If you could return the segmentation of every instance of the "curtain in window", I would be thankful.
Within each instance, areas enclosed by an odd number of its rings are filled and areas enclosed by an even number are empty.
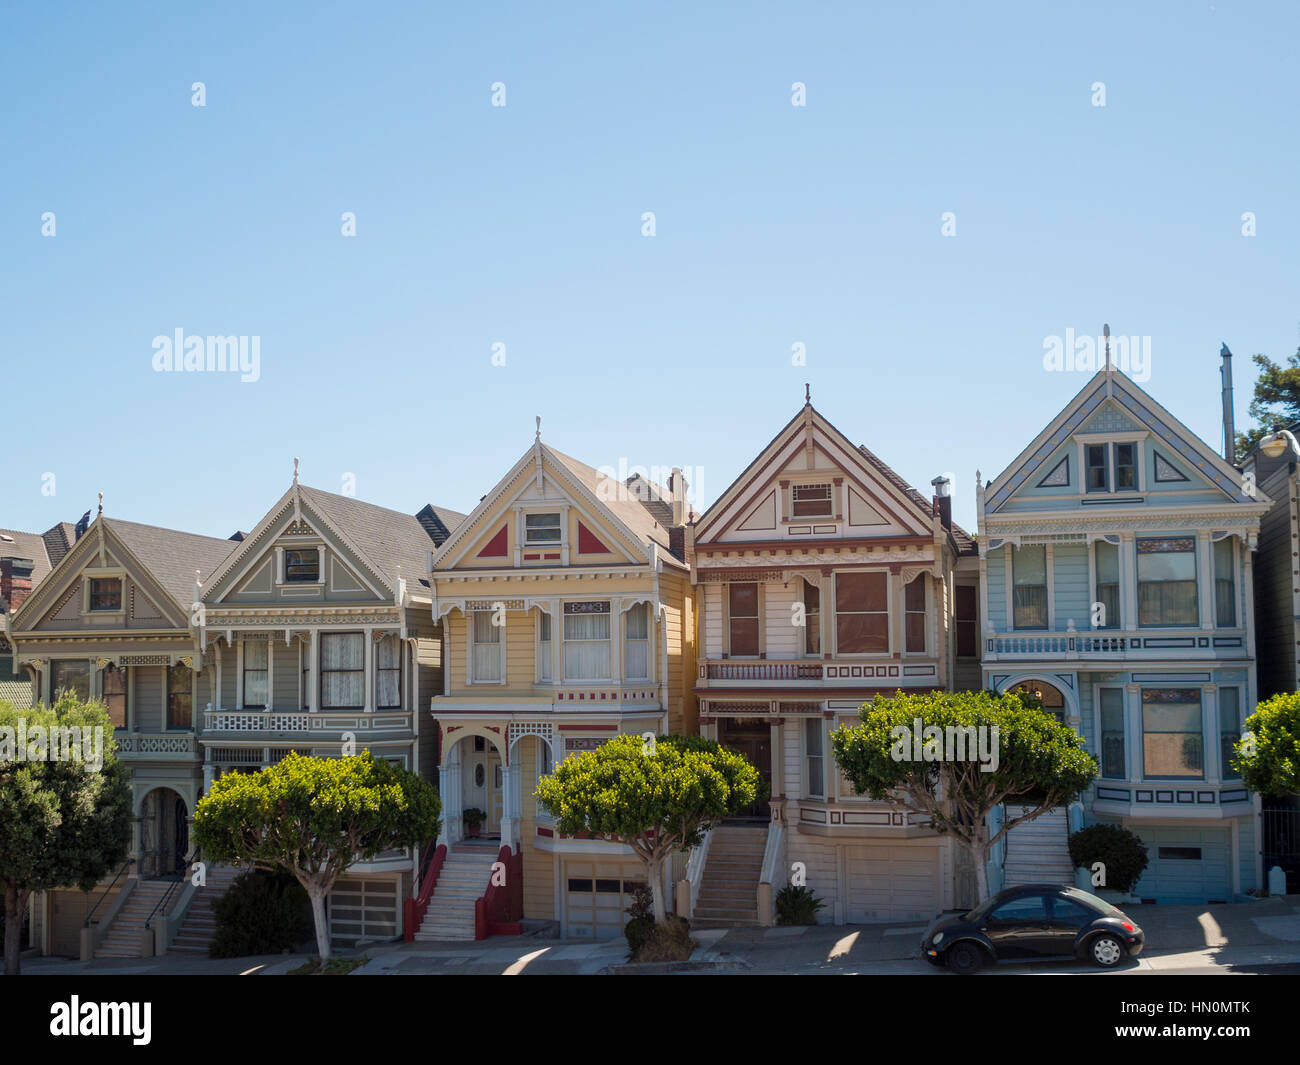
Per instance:
[[[1048,623],[1046,551],[1044,545],[1033,545],[1022,547],[1013,547],[1013,623],[1015,628],[1046,628]]]
[[[476,682],[496,682],[501,680],[501,658],[500,653],[501,627],[493,624],[494,611],[474,611],[472,617],[472,679]]]
[[[364,633],[326,633],[321,635],[321,692],[320,705],[322,709],[357,708],[364,706],[364,641]]]
[[[569,680],[610,679],[610,615],[606,613],[574,613],[564,615],[564,679]]]
[[[648,603],[639,603],[625,614],[625,676],[630,679],[649,679],[649,644]]]
[[[268,662],[269,642],[265,640],[244,640],[243,645],[243,667],[244,690],[243,703],[244,707],[254,709],[268,707]]]
[[[399,636],[390,635],[382,640],[376,648],[377,660],[377,682],[376,705],[377,709],[396,709],[401,707],[401,658],[402,646]]]

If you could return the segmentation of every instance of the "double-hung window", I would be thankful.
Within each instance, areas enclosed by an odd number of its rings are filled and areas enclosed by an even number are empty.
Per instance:
[[[625,649],[624,670],[626,678],[630,680],[649,680],[649,603],[639,603],[624,614],[625,634]]]
[[[838,573],[835,578],[836,636],[836,654],[889,653],[889,640],[887,574],[883,572],[866,572],[862,573]]]
[[[494,624],[495,612],[489,609],[471,611],[471,683],[498,683],[503,680],[501,654],[502,626]]]
[[[1198,612],[1195,539],[1191,536],[1137,540],[1138,615],[1141,626],[1195,626],[1198,621]]]
[[[1124,695],[1122,688],[1101,688],[1100,693],[1101,745],[1101,765],[1102,777],[1110,779],[1126,779],[1127,775],[1125,752]]]
[[[189,729],[193,727],[193,674],[191,669],[182,663],[178,663],[167,670],[167,706],[166,725],[167,729]]]
[[[577,602],[565,603],[563,608],[564,668],[564,679],[580,681],[607,680],[611,679],[611,625],[610,602]]]
[[[1107,629],[1118,627],[1121,622],[1119,596],[1119,546],[1100,539],[1095,545],[1096,590],[1092,613],[1095,628]]]
[[[265,709],[269,706],[268,699],[268,683],[269,639],[243,639],[243,707],[247,709]]]
[[[904,595],[906,652],[925,653],[927,644],[926,633],[927,626],[925,577],[922,573],[905,586]]]
[[[825,798],[825,780],[823,754],[822,722],[820,718],[812,717],[805,719],[805,762],[807,781],[807,795],[816,798]]]
[[[753,582],[728,584],[729,656],[756,656],[760,653],[759,624],[759,585]]]
[[[102,672],[102,698],[107,707],[110,719],[114,728],[127,728],[127,669],[110,662]]]
[[[397,709],[401,708],[402,647],[400,636],[390,635],[379,642],[376,648],[376,709]]]
[[[1203,736],[1201,694],[1198,688],[1174,688],[1170,689],[1142,689],[1143,757],[1144,776],[1150,778],[1174,778],[1199,779],[1204,777]]]
[[[361,709],[365,704],[365,633],[322,633],[321,638],[320,709]]]
[[[1235,563],[1233,541],[1229,536],[1212,544],[1215,590],[1216,627],[1232,629],[1236,624],[1235,579]]]
[[[1012,567],[1013,597],[1013,625],[1015,629],[1046,629],[1048,624],[1046,545],[1031,545],[1013,548]]]

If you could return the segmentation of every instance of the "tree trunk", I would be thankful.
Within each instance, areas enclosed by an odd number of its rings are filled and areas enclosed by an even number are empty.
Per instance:
[[[6,976],[15,976],[20,974],[20,959],[23,916],[26,902],[31,892],[20,892],[14,885],[10,884],[5,887],[5,901],[4,971]]]
[[[330,941],[325,909],[325,899],[327,892],[323,885],[313,883],[309,885],[304,885],[310,898],[315,928],[319,959],[323,962],[330,958]]]
[[[652,895],[655,921],[657,925],[665,924],[667,915],[663,897],[664,888],[663,861],[662,857],[654,857],[647,863],[648,873]]]

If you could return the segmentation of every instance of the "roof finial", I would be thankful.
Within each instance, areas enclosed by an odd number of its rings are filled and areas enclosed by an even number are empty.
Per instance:
[[[535,416],[536,427],[535,434],[535,441],[540,443],[540,434],[541,416]]]
[[[1105,358],[1104,366],[1107,371],[1113,370],[1110,353],[1110,332],[1108,323],[1103,325],[1103,330],[1105,349]]]
[[[293,461],[294,465],[293,482],[295,486],[299,483],[299,458],[295,457]]]
[[[98,493],[98,514],[102,516],[103,510],[103,506],[102,502],[103,498],[103,494],[102,491]]]

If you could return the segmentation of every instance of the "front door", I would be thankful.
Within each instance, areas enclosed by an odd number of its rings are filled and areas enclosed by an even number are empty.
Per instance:
[[[758,769],[765,786],[766,794],[770,796],[771,776],[771,732],[769,724],[764,721],[750,721],[735,719],[723,719],[720,728],[720,742],[739,753]],[[768,799],[764,797],[737,815],[736,819],[768,821],[771,817]]]

